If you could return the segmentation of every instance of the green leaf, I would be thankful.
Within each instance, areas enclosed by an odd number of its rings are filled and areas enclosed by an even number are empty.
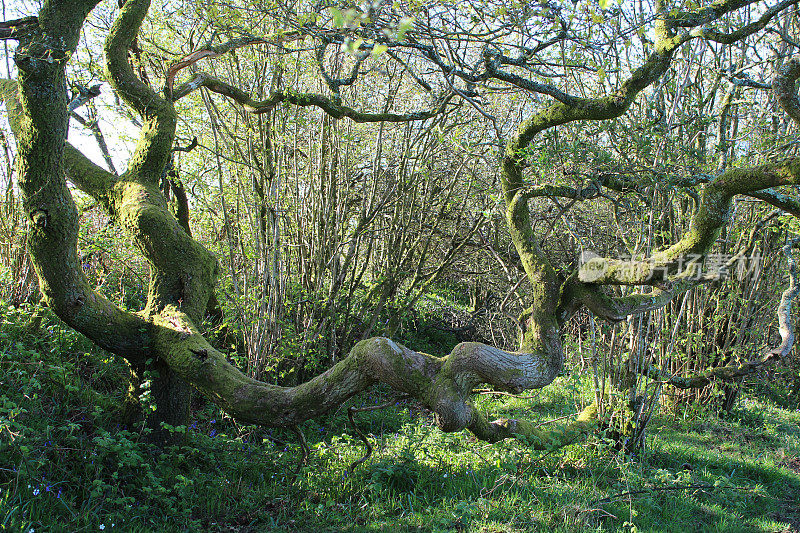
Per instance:
[[[384,53],[388,50],[388,46],[381,44],[376,44],[375,46],[374,44],[372,51],[372,56],[377,57]]]
[[[344,26],[344,16],[340,10],[335,8],[330,8],[333,19],[333,23],[335,27],[340,28]]]
[[[406,32],[412,28],[414,24],[415,19],[411,17],[406,17],[401,19],[398,25],[397,34],[397,40],[402,41]]]

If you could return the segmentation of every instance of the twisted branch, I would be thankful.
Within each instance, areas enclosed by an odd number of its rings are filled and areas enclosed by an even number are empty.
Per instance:
[[[401,114],[393,113],[373,113],[361,112],[347,106],[342,105],[323,95],[312,93],[298,93],[290,91],[273,91],[268,99],[259,101],[252,99],[250,95],[238,88],[213,76],[201,72],[196,74],[189,80],[175,89],[173,97],[176,101],[201,87],[230,98],[242,106],[245,111],[255,114],[259,114],[269,112],[279,104],[286,103],[304,107],[318,107],[333,118],[349,118],[358,123],[377,122],[405,122],[423,120],[433,117],[442,112],[454,95],[450,94],[430,110],[413,112]]]

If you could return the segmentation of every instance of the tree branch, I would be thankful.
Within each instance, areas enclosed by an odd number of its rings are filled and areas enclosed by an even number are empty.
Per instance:
[[[202,59],[207,58],[213,58],[243,47],[258,44],[268,44],[274,41],[281,43],[286,40],[302,39],[304,36],[300,31],[293,31],[289,32],[281,32],[262,37],[247,36],[236,39],[217,45],[208,45],[203,48],[193,52],[168,68],[165,81],[165,94],[174,101],[180,98],[173,96],[173,87],[175,78],[181,70],[196,63]]]
[[[204,87],[214,92],[228,97],[240,104],[248,113],[259,114],[268,112],[281,103],[287,103],[303,107],[318,107],[334,118],[349,118],[358,123],[371,122],[405,122],[428,119],[440,114],[452,97],[452,93],[431,110],[412,112],[403,114],[391,113],[365,113],[337,103],[331,99],[320,94],[308,93],[299,93],[287,91],[273,91],[268,99],[260,101],[253,100],[250,95],[238,88],[205,73],[197,73],[188,81],[175,89],[174,96],[176,100],[185,96],[200,87]]]
[[[436,425],[445,433],[469,428],[478,438],[492,442],[515,436],[526,437],[536,448],[556,447],[568,444],[596,425],[596,408],[590,406],[574,421],[555,428],[543,429],[528,421],[503,419],[492,422],[468,400],[476,384],[489,383],[499,390],[515,392],[546,386],[556,377],[561,365],[561,353],[519,353],[509,352],[478,343],[461,343],[446,357],[440,358],[411,350],[386,338],[374,338],[359,342],[346,358],[324,373],[296,387],[286,388],[260,382],[246,376],[233,366],[199,334],[187,316],[171,306],[154,318],[151,330],[157,350],[177,372],[238,420],[270,427],[291,427],[327,412],[352,396],[378,383],[386,384],[417,399],[434,412]]]
[[[782,248],[787,259],[790,282],[788,287],[782,294],[780,303],[777,310],[781,343],[776,347],[768,349],[760,358],[741,363],[715,368],[691,377],[685,377],[666,375],[659,369],[651,365],[648,369],[643,369],[643,373],[652,378],[681,389],[691,389],[704,387],[716,380],[723,381],[733,381],[751,374],[768,364],[785,358],[790,352],[794,344],[795,338],[792,325],[791,308],[800,291],[800,285],[797,278],[797,259],[792,250],[800,243],[800,239],[793,239]]]
[[[520,88],[533,92],[547,95],[566,105],[577,105],[581,100],[579,97],[565,93],[553,86],[537,82],[500,69],[502,63],[503,57],[499,52],[486,48],[483,55],[488,77],[507,82]]]
[[[62,320],[104,348],[136,362],[147,358],[150,346],[146,323],[142,317],[122,310],[91,288],[84,274],[77,250],[79,215],[65,180],[64,152],[67,123],[67,94],[65,76],[65,62],[41,60],[35,53],[22,53],[15,58],[19,69],[19,81],[0,80],[0,91],[6,103],[7,112],[18,145],[17,174],[25,211],[31,223],[27,248],[33,260],[44,300]],[[56,42],[58,51],[68,58],[77,46],[79,31],[85,18],[96,1],[72,2],[66,7],[55,1],[46,1],[39,14],[39,32],[34,32],[26,44],[27,50],[34,51],[50,47]]]
[[[709,28],[700,28],[692,32],[692,35],[711,41],[723,44],[732,44],[763,29],[773,17],[786,8],[797,4],[799,0],[784,0],[766,11],[758,20],[742,27],[733,32],[727,33],[720,32]]]
[[[745,243],[741,237],[737,245],[738,251],[722,265],[715,265],[715,271],[691,276],[684,276],[669,284],[653,290],[649,293],[638,293],[620,297],[615,297],[607,294],[601,285],[581,282],[575,272],[566,280],[562,288],[562,300],[559,307],[560,319],[563,324],[576,310],[579,305],[584,305],[597,316],[613,322],[622,320],[629,316],[661,308],[677,296],[701,284],[725,278],[736,265],[747,255],[752,252],[758,234],[764,226],[781,213],[776,210],[754,224]]]
[[[168,160],[174,137],[177,118],[172,102],[161,97],[135,75],[128,58],[128,51],[134,43],[150,5],[150,0],[128,0],[124,4],[119,15],[115,20],[105,42],[106,69],[109,81],[121,98],[143,118],[143,125],[139,141],[128,165],[126,176],[157,183]]]
[[[63,155],[64,161],[64,170],[67,177],[78,189],[99,201],[108,209],[110,208],[110,193],[117,180],[117,176],[107,171],[95,164],[68,142],[65,142]],[[0,80],[0,97],[6,106],[8,120],[15,137],[19,138],[25,134],[21,120],[24,110],[19,97],[17,80]]]
[[[32,29],[38,26],[38,17],[33,16],[23,18],[0,22],[0,40],[17,39],[23,38],[32,31]]]
[[[779,103],[786,113],[793,119],[796,124],[800,126],[800,102],[796,89],[796,83],[798,78],[800,78],[800,58],[795,57],[785,63],[778,71],[774,79],[772,86]]]
[[[674,27],[691,28],[703,25],[718,19],[724,15],[757,2],[760,0],[725,0],[721,1],[714,1],[710,5],[691,12],[681,11],[676,11],[671,14],[671,20],[670,25]]]
[[[680,241],[668,248],[644,260],[633,261],[605,258],[593,258],[582,265],[579,271],[579,280],[586,283],[628,285],[652,285],[667,281],[677,281],[696,274],[689,263],[696,264],[707,254],[716,240],[720,230],[727,222],[732,198],[739,194],[751,194],[781,186],[800,184],[800,158],[793,158],[782,162],[745,169],[732,169],[723,173],[705,186],[701,194],[700,204],[688,231]],[[758,196],[780,207],[793,208],[790,202],[783,201],[775,191]]]

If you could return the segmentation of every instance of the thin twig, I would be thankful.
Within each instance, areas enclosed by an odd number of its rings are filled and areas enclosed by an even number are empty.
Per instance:
[[[354,416],[355,413],[382,409],[393,405],[400,401],[410,398],[412,397],[409,395],[402,395],[398,399],[377,405],[364,407],[358,407],[352,406],[348,408],[348,416],[350,424],[359,437],[364,442],[366,449],[365,454],[360,458],[352,463],[348,468],[349,472],[353,472],[357,466],[363,463],[371,456],[373,448],[366,435],[360,430],[355,421]]]
[[[298,464],[293,476],[292,481],[297,477],[301,470],[303,465],[307,463],[310,454],[310,450],[306,439],[304,434],[299,426],[293,426],[291,429],[298,437],[301,448],[301,454],[298,460]]]
[[[724,489],[740,491],[751,491],[756,490],[752,487],[726,487],[710,484],[688,484],[666,487],[655,487],[647,489],[628,491],[592,501],[590,504],[603,503],[609,503],[617,499],[632,495],[647,494],[658,492],[695,489],[701,490],[704,489],[716,489],[720,488]]]

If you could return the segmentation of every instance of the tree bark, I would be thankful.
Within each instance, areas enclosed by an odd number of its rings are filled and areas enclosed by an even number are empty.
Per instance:
[[[585,268],[561,279],[533,233],[523,174],[525,153],[539,132],[573,121],[610,120],[625,113],[639,93],[666,72],[676,48],[701,34],[677,33],[675,29],[704,24],[746,4],[729,0],[692,12],[669,12],[659,4],[655,51],[614,93],[598,98],[575,98],[557,91],[546,92],[559,101],[523,122],[507,147],[501,170],[508,228],[533,291],[533,303],[523,314],[519,352],[511,352],[478,343],[460,343],[445,358],[417,352],[381,337],[356,343],[349,355],[326,372],[296,387],[278,387],[249,378],[228,362],[225,355],[212,347],[197,328],[213,296],[218,260],[188,233],[174,216],[158,185],[173,148],[177,118],[173,100],[202,85],[227,95],[254,112],[263,112],[280,102],[319,107],[334,117],[363,121],[404,121],[428,118],[440,110],[400,115],[362,113],[316,94],[276,93],[262,103],[218,80],[202,76],[162,96],[137,77],[127,58],[149,7],[149,0],[127,0],[113,25],[105,45],[108,78],[117,94],[142,117],[141,136],[125,173],[117,176],[97,166],[65,142],[67,127],[65,65],[77,45],[80,27],[97,0],[46,0],[35,25],[22,36],[15,60],[20,70],[18,84],[5,81],[0,84],[19,147],[19,183],[32,227],[29,247],[47,304],[67,323],[104,348],[126,358],[140,375],[157,370],[152,382],[156,411],[152,420],[157,440],[169,439],[159,424],[184,424],[188,413],[189,383],[240,421],[275,427],[292,427],[333,409],[352,396],[380,382],[412,396],[434,412],[436,425],[443,431],[469,430],[479,438],[491,442],[518,436],[540,449],[567,445],[596,424],[596,405],[587,406],[577,419],[543,429],[524,419],[491,420],[470,401],[473,388],[482,383],[516,393],[549,385],[563,368],[562,325],[581,306],[608,310],[607,318],[622,317],[666,304],[679,290],[616,299],[602,293],[602,284],[640,284],[643,279],[622,275],[611,260],[601,259],[605,277],[591,277]],[[88,285],[77,252],[78,214],[64,177],[98,200],[131,238],[152,269],[146,306],[140,314],[122,311]],[[685,238],[658,256],[668,263],[682,253],[706,253],[724,222],[732,195],[800,182],[800,163],[797,159],[768,167],[729,171],[705,187],[693,227]],[[793,65],[782,74],[793,83],[775,85],[789,114],[796,113],[794,85],[800,69]],[[756,26],[748,26],[735,34],[740,38]]]

